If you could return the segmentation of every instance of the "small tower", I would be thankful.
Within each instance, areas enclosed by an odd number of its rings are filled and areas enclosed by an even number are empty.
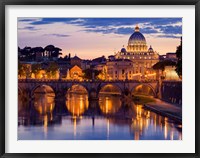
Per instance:
[[[137,24],[135,28],[135,32],[139,32],[140,30],[138,24]]]

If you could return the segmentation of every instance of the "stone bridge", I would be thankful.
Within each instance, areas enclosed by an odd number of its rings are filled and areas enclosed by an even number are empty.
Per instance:
[[[46,80],[28,79],[19,79],[18,82],[18,93],[22,93],[23,94],[28,96],[26,97],[33,98],[34,96],[34,92],[38,87],[45,86],[49,87],[53,90],[55,94],[55,98],[65,97],[66,94],[68,89],[72,87],[74,85],[80,85],[84,87],[87,91],[90,100],[91,99],[98,99],[100,90],[105,86],[107,85],[111,85],[117,87],[120,91],[122,96],[125,95],[132,94],[136,87],[140,85],[144,85],[150,87],[155,97],[159,96],[158,95],[159,89],[159,85],[158,81],[142,81],[130,80],[120,81],[122,80],[116,81],[102,81],[98,80],[84,81],[64,80],[50,80],[44,79]]]

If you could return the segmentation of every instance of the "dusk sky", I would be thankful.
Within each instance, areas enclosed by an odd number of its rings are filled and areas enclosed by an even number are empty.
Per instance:
[[[155,51],[159,52],[159,54],[164,54],[168,52],[175,52],[177,47],[180,43],[180,38],[182,35],[182,18],[18,18],[18,44],[20,48],[24,48],[26,46],[35,47],[40,46],[44,47],[51,44],[62,49],[63,56],[69,53],[71,53],[72,58],[75,54],[83,59],[90,59],[104,55],[107,57],[109,55],[114,55],[114,53],[119,51],[123,46],[127,46],[129,38],[134,31],[136,24],[140,27],[140,32],[145,36],[148,48],[151,45]]]

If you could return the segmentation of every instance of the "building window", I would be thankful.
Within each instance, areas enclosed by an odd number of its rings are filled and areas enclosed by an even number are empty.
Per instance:
[[[122,70],[122,74],[126,73],[125,72],[123,68]]]
[[[117,74],[117,71],[115,71],[115,74]]]
[[[131,71],[129,71],[129,74],[131,74]]]

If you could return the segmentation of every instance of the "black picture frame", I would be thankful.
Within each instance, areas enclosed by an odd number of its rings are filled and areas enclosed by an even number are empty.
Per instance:
[[[199,115],[200,111],[199,104],[200,104],[199,99],[199,91],[200,87],[199,86],[200,56],[199,54],[200,50],[200,0],[122,0],[78,0],[20,0],[1,0],[0,7],[1,14],[0,17],[0,67],[0,123],[0,156],[7,158],[19,158],[24,157],[28,158],[29,157],[46,158],[48,157],[53,158],[53,157],[57,158],[62,157],[72,157],[76,158],[79,157],[83,157],[94,158],[92,157],[105,158],[113,157],[117,158],[121,157],[130,158],[132,157],[143,158],[149,157],[147,158],[161,157],[165,158],[172,157],[181,158],[186,157],[184,158],[200,157],[199,153],[200,149],[199,142],[200,144],[200,119]],[[59,153],[61,154],[51,153],[31,153],[27,154],[21,153],[5,153],[5,112],[5,108],[6,104],[5,103],[5,73],[6,69],[5,64],[5,30],[6,32],[5,23],[5,7],[8,5],[195,5],[195,99],[195,153],[138,153],[126,154],[108,153],[110,154],[102,153],[97,153],[93,154],[89,153],[85,154],[79,153],[75,154],[69,153],[71,154],[67,154]]]

